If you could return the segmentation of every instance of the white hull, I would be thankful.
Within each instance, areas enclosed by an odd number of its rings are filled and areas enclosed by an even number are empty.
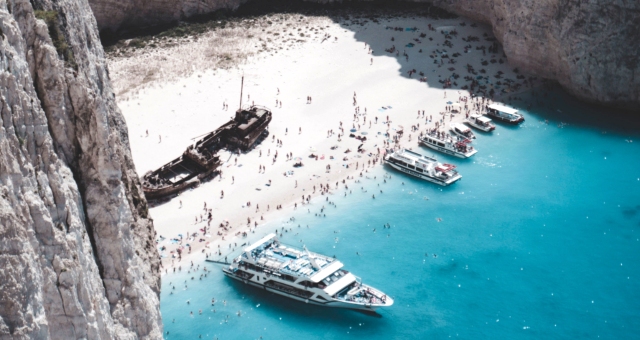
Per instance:
[[[465,120],[465,123],[475,128],[485,132],[490,132],[496,128],[489,126],[482,126],[475,123],[469,120]]]
[[[471,135],[469,136],[467,136],[453,128],[450,129],[450,130],[453,134],[458,136],[464,139],[470,139],[468,140],[475,139],[476,139],[476,136],[471,132]],[[470,131],[472,130],[468,130]]]
[[[437,151],[457,157],[462,158],[467,158],[477,153],[477,150],[474,149],[466,153],[464,153],[434,145],[420,140],[420,143],[428,147]]]
[[[325,301],[323,302],[314,300],[313,298],[307,299],[300,297],[269,287],[267,287],[263,284],[251,280],[243,279],[232,274],[226,270],[223,270],[224,274],[229,277],[249,285],[289,298],[305,303],[314,305],[338,308],[343,308],[374,312],[380,306],[368,304],[363,304],[354,302],[340,301],[332,300],[334,301]]]
[[[420,173],[397,165],[387,161],[387,164],[395,169],[413,176],[442,186],[447,186],[459,180],[462,176],[458,174],[455,176],[450,178],[445,181],[428,176],[427,177],[424,173]]]

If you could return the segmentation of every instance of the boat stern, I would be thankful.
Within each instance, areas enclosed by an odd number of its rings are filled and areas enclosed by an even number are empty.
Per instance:
[[[449,185],[454,183],[461,179],[463,177],[458,173],[456,173],[456,174],[452,176],[445,181],[445,185]]]

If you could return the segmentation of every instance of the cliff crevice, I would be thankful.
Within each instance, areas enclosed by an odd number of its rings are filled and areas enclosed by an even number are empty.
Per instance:
[[[1,0],[0,8],[0,192],[0,339],[35,338],[69,339],[76,338],[99,339],[154,339],[163,337],[158,296],[160,282],[158,254],[153,246],[154,233],[144,197],[139,197],[140,185],[131,157],[125,121],[115,103],[95,20],[87,1],[63,0],[53,1]]]

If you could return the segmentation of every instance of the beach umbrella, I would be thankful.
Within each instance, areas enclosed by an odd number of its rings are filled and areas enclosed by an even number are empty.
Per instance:
[[[458,103],[453,103],[452,106],[459,107],[460,107],[460,104]]]
[[[294,160],[298,162],[303,160],[302,159],[301,157],[300,157],[295,157]]]
[[[312,152],[316,152],[317,151],[314,147],[310,147],[309,150]]]
[[[365,131],[362,131],[361,133],[362,135],[366,135],[369,133]]]
[[[453,103],[451,101],[447,101],[446,104],[450,105]]]
[[[350,132],[355,132],[358,130],[354,128],[355,129],[351,129]]]

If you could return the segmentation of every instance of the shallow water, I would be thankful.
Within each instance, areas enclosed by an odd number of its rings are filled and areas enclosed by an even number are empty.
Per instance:
[[[640,127],[632,118],[580,103],[561,95],[546,99],[554,109],[535,108],[525,113],[526,122],[518,128],[500,124],[492,135],[476,132],[478,154],[468,161],[437,154],[438,159],[456,164],[464,179],[446,189],[411,178],[386,167],[378,168],[359,184],[348,184],[353,193],[344,198],[344,188],[330,198],[338,207],[329,206],[323,197],[293,215],[297,221],[279,224],[294,230],[284,233],[281,241],[294,245],[305,244],[310,250],[339,258],[347,269],[394,298],[396,304],[374,316],[353,311],[312,306],[249,287],[223,276],[218,265],[201,263],[213,272],[199,279],[202,272],[164,276],[161,303],[166,338],[243,339],[299,337],[307,339],[377,338],[390,339],[459,337],[464,338],[634,338],[640,331],[640,234]],[[326,217],[315,217],[324,204]],[[431,156],[432,152],[422,147],[418,151]],[[393,176],[383,183],[384,173]],[[388,221],[392,228],[382,229]]]

